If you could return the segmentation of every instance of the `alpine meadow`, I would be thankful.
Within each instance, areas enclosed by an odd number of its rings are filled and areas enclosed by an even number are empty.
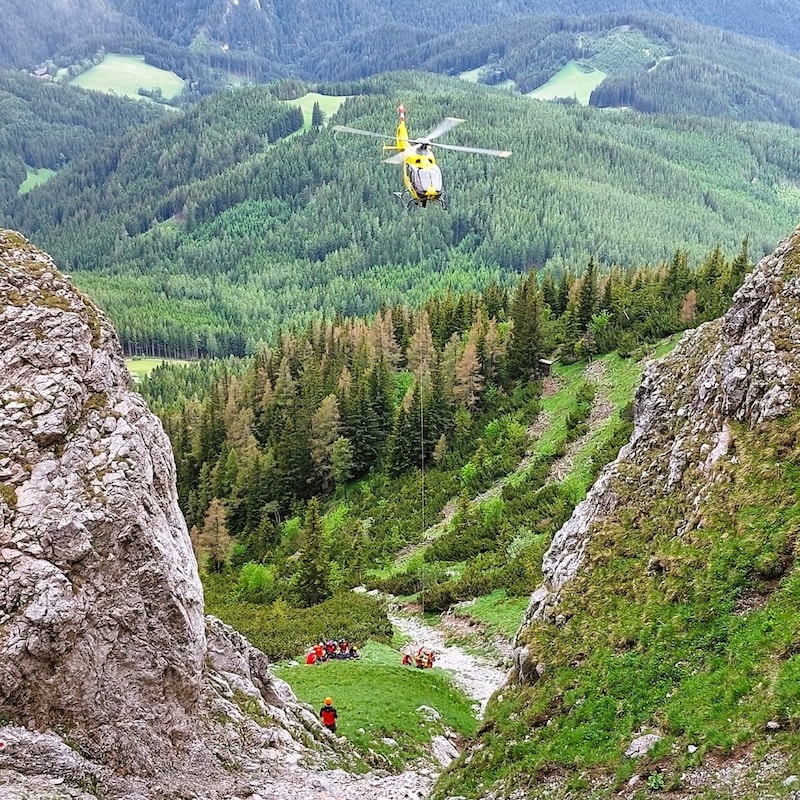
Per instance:
[[[0,59],[0,795],[9,800],[344,800],[793,800],[800,785],[800,626],[797,493],[800,458],[800,19],[795,2],[462,1],[417,8],[374,2],[38,0],[5,9]]]

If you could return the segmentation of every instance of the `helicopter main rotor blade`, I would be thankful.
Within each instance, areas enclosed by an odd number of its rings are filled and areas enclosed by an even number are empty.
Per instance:
[[[410,151],[404,150],[386,158],[382,159],[382,163],[391,164],[402,164]]]
[[[446,133],[465,121],[464,119],[450,117],[446,117],[425,136],[421,141],[430,141]]]
[[[341,125],[332,126],[333,131],[350,133],[378,138],[386,140],[393,137],[387,136],[387,135]]]
[[[505,158],[509,157],[512,153],[507,150],[499,150],[477,147],[451,145],[439,143],[431,143],[432,147],[456,151],[474,153],[483,155],[487,155]]]

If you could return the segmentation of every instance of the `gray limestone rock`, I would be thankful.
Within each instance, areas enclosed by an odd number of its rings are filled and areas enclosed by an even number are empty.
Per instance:
[[[732,307],[723,318],[687,332],[669,356],[646,367],[635,400],[634,431],[630,441],[603,473],[558,533],[543,558],[543,583],[534,593],[517,634],[517,644],[524,644],[524,633],[534,621],[556,622],[561,588],[582,568],[592,532],[616,511],[619,489],[634,484],[639,492],[658,493],[681,491],[698,506],[701,502],[702,486],[685,478],[699,473],[712,480],[717,463],[729,456],[732,421],[753,427],[788,413],[800,400],[800,327],[796,324],[800,303],[800,227],[789,239],[761,260],[734,297]],[[537,677],[521,658],[514,673],[524,683]]]
[[[121,350],[110,322],[55,267],[51,259],[16,234],[0,230],[0,719],[0,797],[83,797],[80,786],[93,786],[109,799],[250,797],[254,785],[233,773],[248,763],[260,782],[301,758],[313,764],[314,753],[299,743],[325,738],[313,710],[297,702],[288,685],[269,674],[267,658],[221,621],[204,617],[202,589],[186,526],[178,506],[172,449],[160,423],[132,388]],[[319,745],[320,757],[329,757],[339,745]]]
[[[645,734],[636,738],[630,743],[625,752],[626,757],[637,759],[647,755],[663,737],[659,734]]]
[[[177,504],[171,446],[158,420],[129,386],[129,378],[116,337],[106,318],[59,274],[48,258],[12,235],[0,235],[0,443],[0,474],[3,480],[0,507],[0,714],[36,729],[65,729],[83,752],[117,768],[137,772],[162,769],[193,728],[192,717],[202,693],[205,646],[202,591],[184,521]]]

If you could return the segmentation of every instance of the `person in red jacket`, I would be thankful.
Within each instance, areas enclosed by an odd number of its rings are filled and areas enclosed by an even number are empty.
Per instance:
[[[320,717],[323,725],[334,734],[336,732],[338,713],[332,702],[332,698],[326,697],[324,701],[324,705],[320,710]]]

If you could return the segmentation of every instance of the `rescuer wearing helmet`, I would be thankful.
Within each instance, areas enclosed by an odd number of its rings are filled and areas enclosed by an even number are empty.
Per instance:
[[[324,705],[320,710],[320,717],[323,725],[333,733],[336,733],[336,721],[338,717],[338,713],[333,704],[332,697],[326,697],[324,701]]]

